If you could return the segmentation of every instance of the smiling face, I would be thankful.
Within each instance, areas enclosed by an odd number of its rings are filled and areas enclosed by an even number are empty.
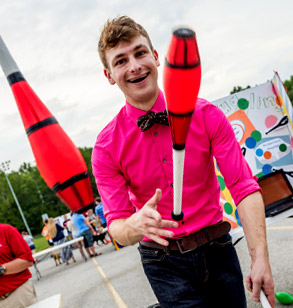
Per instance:
[[[117,84],[120,89],[124,93],[125,97],[130,104],[135,107],[146,111],[150,110],[154,104],[159,94],[159,89],[157,81],[158,77],[158,72],[157,68],[160,64],[158,59],[158,55],[156,51],[152,52],[147,39],[142,35],[136,37],[130,42],[120,42],[117,46],[106,51],[106,57],[109,69],[104,69],[104,73],[111,85]]]

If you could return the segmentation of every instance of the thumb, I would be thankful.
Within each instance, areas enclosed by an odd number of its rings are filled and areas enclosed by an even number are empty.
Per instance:
[[[162,192],[161,189],[156,189],[156,191],[154,195],[153,195],[151,199],[149,199],[145,205],[154,209],[158,208],[157,207],[157,204],[160,200],[162,196]]]

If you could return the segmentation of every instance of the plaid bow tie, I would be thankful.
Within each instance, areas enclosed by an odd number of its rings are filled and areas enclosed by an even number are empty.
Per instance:
[[[137,126],[141,128],[141,132],[143,132],[147,130],[152,127],[155,123],[158,123],[164,125],[169,126],[167,111],[165,110],[166,111],[156,113],[151,111],[146,113],[145,115],[141,116],[137,119]]]

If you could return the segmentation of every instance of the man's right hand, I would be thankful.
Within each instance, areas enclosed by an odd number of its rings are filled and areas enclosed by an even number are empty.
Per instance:
[[[161,189],[156,189],[156,191],[152,198],[148,201],[145,204],[139,211],[135,213],[130,217],[125,220],[117,220],[113,222],[110,226],[110,232],[112,235],[120,244],[125,245],[133,244],[139,241],[144,237],[146,237],[156,242],[161,245],[168,246],[168,241],[161,237],[169,238],[173,237],[174,233],[169,230],[164,229],[167,228],[178,228],[178,223],[174,221],[162,219],[161,215],[157,210],[157,205],[161,198],[162,194]]]

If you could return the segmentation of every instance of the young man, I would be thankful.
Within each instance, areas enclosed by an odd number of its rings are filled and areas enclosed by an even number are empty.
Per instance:
[[[173,206],[173,191],[172,144],[170,127],[151,121],[155,116],[148,111],[159,113],[165,110],[164,97],[158,86],[158,53],[153,47],[149,37],[144,28],[129,17],[123,16],[107,22],[104,27],[99,42],[99,54],[104,67],[104,74],[111,85],[117,84],[126,99],[126,104],[117,115],[98,136],[92,157],[93,170],[103,203],[109,230],[113,238],[122,245],[130,245],[140,242],[139,247],[144,270],[162,307],[246,307],[246,302],[242,275],[237,256],[230,237],[226,223],[222,223],[223,215],[219,200],[219,187],[214,169],[214,156],[235,201],[245,233],[252,261],[250,274],[246,281],[247,288],[252,291],[253,300],[259,301],[261,287],[274,307],[274,287],[269,261],[266,239],[264,209],[259,187],[252,175],[251,171],[242,154],[231,127],[224,114],[217,107],[202,99],[198,99],[186,144],[186,148],[182,207],[184,212],[184,218],[182,222],[171,221],[171,213]],[[149,117],[150,127],[142,132],[136,121],[143,116]]]

